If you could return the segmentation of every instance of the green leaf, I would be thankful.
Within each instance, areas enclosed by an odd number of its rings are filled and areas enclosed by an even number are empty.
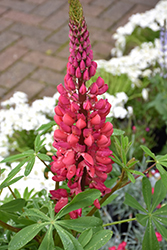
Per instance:
[[[0,250],[4,250],[8,249],[8,245],[3,245],[5,246],[0,246]]]
[[[142,250],[159,250],[159,244],[156,236],[154,230],[152,223],[151,218],[150,218],[147,225],[143,241],[142,246]]]
[[[167,226],[167,217],[165,217],[155,216],[153,213],[152,217],[158,221],[162,223],[160,224],[163,224]]]
[[[17,154],[17,155],[10,156],[2,160],[0,163],[11,162],[13,162],[22,158],[26,157],[28,155],[24,155],[22,152],[21,154]]]
[[[153,215],[167,215],[167,204],[165,205],[164,205],[159,209],[154,212]]]
[[[34,142],[35,152],[38,153],[41,148],[42,143],[43,143],[46,138],[45,138],[41,140],[40,141],[40,136],[39,133],[36,137]],[[43,146],[44,146],[44,145],[43,144]]]
[[[136,183],[134,182],[136,181],[133,175],[128,171],[126,171],[127,174],[129,179],[132,183]]]
[[[34,224],[34,221],[33,221],[29,219],[17,217],[19,216],[13,213],[7,212],[3,210],[1,210],[0,213],[0,220],[4,221],[5,222],[9,221],[7,220],[12,220],[17,223],[19,224],[28,225]]]
[[[142,190],[145,203],[148,211],[150,212],[150,211],[151,207],[150,209],[152,194],[152,190],[150,182],[148,179],[149,178],[144,177],[142,180]]]
[[[50,161],[51,159],[48,155],[44,154],[41,154],[41,153],[37,155],[41,160],[46,161]]]
[[[142,145],[140,146],[146,154],[155,160],[156,160],[155,156],[156,155],[149,150],[151,149],[149,149],[145,146]]]
[[[27,160],[25,159],[19,163],[8,175],[6,179],[2,182],[0,186],[0,190],[3,188],[8,186],[9,185],[9,181],[19,172],[21,168],[25,163]]]
[[[56,230],[60,237],[63,245],[64,246],[64,250],[83,250],[83,247],[82,246],[77,239],[73,237],[73,235],[68,232],[69,231],[63,229],[62,227],[58,226],[59,225],[55,223],[54,225]]]
[[[129,172],[134,173],[132,174],[140,175],[144,177],[146,176],[141,172],[134,170],[129,169]]]
[[[50,121],[49,123],[41,125],[36,131],[42,131],[43,129],[43,132],[39,135],[41,135],[45,133],[55,125],[56,125],[55,121]]]
[[[163,166],[167,167],[167,162],[162,161],[158,162]]]
[[[119,194],[114,194],[110,196],[104,201],[106,202],[102,203],[101,207],[105,206],[111,203],[118,195]]]
[[[132,207],[143,212],[147,214],[147,211],[135,200],[132,196],[127,193],[125,195],[125,199],[124,203],[127,204],[127,205]]]
[[[166,196],[166,192],[167,192],[162,182],[162,180],[158,180],[155,185],[153,197],[152,208],[151,207],[151,212],[153,212],[153,211]]]
[[[126,132],[119,129],[114,129],[113,132],[112,136],[119,136],[124,134]]]
[[[94,234],[92,238],[89,242],[84,248],[84,250],[97,250],[101,248],[103,246],[109,241],[112,236],[113,232],[109,230],[101,230]]]
[[[121,152],[122,158],[122,160],[124,164],[125,166],[127,162],[126,156],[126,154],[123,148],[122,150],[122,154]]]
[[[33,156],[29,161],[26,166],[25,169],[24,175],[27,176],[30,174],[35,163],[35,156]]]
[[[82,232],[87,229],[90,228],[102,226],[102,220],[96,217],[80,217],[80,218],[73,220],[61,220],[56,222],[61,226],[65,227],[65,228],[74,230],[78,232]]]
[[[137,221],[143,226],[145,227],[149,218],[149,216],[144,214],[136,214]]]
[[[43,223],[39,224],[34,224],[26,227],[19,231],[12,239],[9,244],[9,246],[8,250],[19,250],[21,248],[34,238],[42,228],[43,228],[49,223]]]
[[[28,160],[29,159],[25,159],[22,161],[13,169],[12,168],[11,172],[7,175],[12,178],[19,172],[21,168]]]
[[[110,188],[114,185],[112,184],[115,184],[118,178],[117,177],[113,177],[115,178],[108,179],[104,182],[105,186],[109,188]]]
[[[6,203],[1,206],[0,205],[0,210],[5,210],[7,212],[14,212],[19,211],[25,206],[26,202],[24,199],[18,198],[20,199],[17,199],[10,201]]]
[[[162,236],[167,242],[167,229],[162,225],[153,217],[154,218],[152,218],[154,223],[156,227],[158,232],[162,235]]]
[[[42,241],[42,243],[41,243],[39,248],[37,249],[40,250],[50,250],[54,249],[54,243],[52,231],[53,231],[53,225],[50,225],[49,229],[48,229],[44,238]]]
[[[167,188],[167,173],[163,167],[159,164],[157,162],[156,167],[159,171],[161,176],[162,181],[165,187]]]
[[[50,218],[38,209],[34,208],[30,208],[32,209],[28,209],[21,215],[23,216],[27,217],[25,216],[39,218],[45,221],[50,221]]]
[[[0,190],[11,185],[15,183],[24,177],[25,176],[20,176],[18,177],[17,177],[8,182],[2,182],[4,183],[0,185]]]
[[[90,189],[92,190],[87,190],[75,196],[73,200],[67,205],[61,209],[58,213],[55,218],[57,220],[66,214],[70,212],[78,209],[81,208],[92,205],[95,199],[97,199],[101,196],[101,192],[100,191],[95,189]]]
[[[166,155],[162,155],[164,156],[160,155],[156,156],[156,159],[159,161],[165,161],[163,162],[167,161],[167,153]]]
[[[87,229],[81,233],[81,234],[78,239],[78,240],[82,246],[83,247],[87,244],[89,244],[87,243],[91,240],[93,233],[93,232],[91,228],[89,228]]]

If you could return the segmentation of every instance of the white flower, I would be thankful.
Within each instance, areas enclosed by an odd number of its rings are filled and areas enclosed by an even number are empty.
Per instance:
[[[116,107],[113,109],[113,114],[115,118],[119,118],[124,119],[127,115],[128,114],[127,110],[120,106]]]
[[[148,99],[148,89],[144,88],[142,90],[142,96],[145,101],[149,100]]]
[[[127,109],[128,113],[128,117],[131,117],[133,114],[133,107],[132,106],[128,106]]]

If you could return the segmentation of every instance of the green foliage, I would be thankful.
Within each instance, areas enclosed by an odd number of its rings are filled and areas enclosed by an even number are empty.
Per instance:
[[[139,46],[143,43],[146,42],[155,42],[153,41],[157,38],[159,38],[160,32],[158,31],[156,32],[149,28],[144,28],[144,29],[138,26],[134,29],[134,30],[131,35],[127,36],[126,37],[126,46],[124,51],[124,55],[130,54],[129,53],[134,47]]]
[[[20,163],[9,173],[7,177],[0,185],[0,190],[13,184],[25,176],[20,176],[15,178],[14,178],[19,172],[24,164],[26,164],[24,175],[27,176],[31,173],[32,170],[35,163],[35,160],[36,156],[43,161],[45,160],[49,161],[51,160],[49,156],[45,155],[46,154],[39,153],[41,149],[43,149],[45,145],[43,143],[45,139],[45,138],[41,140],[40,137],[40,135],[37,135],[35,140],[34,142],[34,146],[35,150],[30,149],[20,154],[15,154],[17,155],[10,156],[1,161],[0,163],[5,163],[12,162],[20,160]]]
[[[166,205],[158,210],[154,211],[160,202],[165,198],[167,190],[163,184],[162,180],[157,181],[155,185],[154,192],[152,196],[151,190],[151,186],[150,181],[145,176],[142,180],[142,190],[146,207],[146,209],[141,206],[133,197],[128,194],[126,194],[124,203],[138,210],[143,212],[143,214],[137,214],[136,216],[137,220],[142,226],[146,226],[146,229],[143,241],[142,248],[143,250],[149,249],[158,250],[159,248],[158,240],[157,240],[154,229],[154,224],[157,229],[163,236],[166,241],[167,239],[167,229],[161,224],[167,225],[166,221],[167,211],[167,207]]]

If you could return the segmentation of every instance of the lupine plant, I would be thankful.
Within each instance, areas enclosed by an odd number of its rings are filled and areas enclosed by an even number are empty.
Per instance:
[[[19,161],[18,165],[12,170],[5,180],[0,183],[0,190],[8,188],[13,196],[12,200],[3,202],[0,208],[0,224],[4,237],[1,241],[0,249],[17,250],[21,249],[58,250],[83,250],[100,249],[111,239],[113,232],[107,228],[113,225],[133,221],[140,223],[145,229],[142,247],[143,250],[159,250],[159,244],[156,235],[167,240],[167,230],[162,224],[166,225],[167,205],[156,208],[166,196],[167,188],[167,174],[164,167],[167,167],[167,155],[161,156],[155,156],[147,147],[141,146],[148,158],[149,167],[142,172],[135,170],[139,161],[133,157],[128,161],[128,152],[132,144],[121,130],[114,128],[110,121],[106,118],[112,105],[105,99],[98,97],[107,91],[108,86],[100,76],[88,87],[87,83],[96,73],[97,65],[94,61],[89,38],[89,34],[81,5],[79,0],[69,0],[69,22],[70,54],[67,65],[67,73],[64,79],[64,84],[60,84],[57,88],[60,95],[55,111],[54,121],[58,126],[54,133],[54,144],[55,153],[43,154],[44,140],[37,136],[34,143],[34,150],[28,150],[20,154],[8,157],[1,162],[9,163],[15,161]],[[135,210],[135,217],[104,224],[99,212],[101,207],[110,203],[116,197],[113,193],[136,181],[139,177],[142,178],[142,190],[145,206],[141,206],[132,196],[126,193],[124,203]],[[17,194],[13,191],[11,185],[25,176],[17,176],[18,172],[25,166],[24,175],[28,176],[32,170],[36,156],[53,175],[52,179],[55,183],[55,189],[46,194],[43,190],[34,195],[26,189],[22,198],[18,198]],[[153,195],[150,182],[145,175],[148,171],[155,167],[160,171],[161,179],[156,183]],[[53,122],[41,126],[38,130],[42,134],[53,126]],[[123,241],[118,247],[112,246],[108,249],[126,249],[126,242]],[[115,167],[120,169],[113,179],[112,173]],[[113,153],[111,149],[111,137],[113,142]],[[1,169],[0,175],[6,170]]]

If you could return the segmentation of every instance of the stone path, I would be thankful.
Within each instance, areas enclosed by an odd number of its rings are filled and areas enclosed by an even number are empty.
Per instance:
[[[63,80],[66,70],[67,59],[69,54],[68,49],[68,0],[0,0],[0,102],[10,97],[16,91],[22,91],[28,94],[30,101],[43,96],[52,96],[56,91],[56,86]],[[159,0],[81,0],[89,30],[91,43],[94,53],[94,59],[105,59],[109,58],[111,49],[114,43],[112,36],[117,27],[124,25],[132,14],[139,12],[144,12],[154,7]]]

